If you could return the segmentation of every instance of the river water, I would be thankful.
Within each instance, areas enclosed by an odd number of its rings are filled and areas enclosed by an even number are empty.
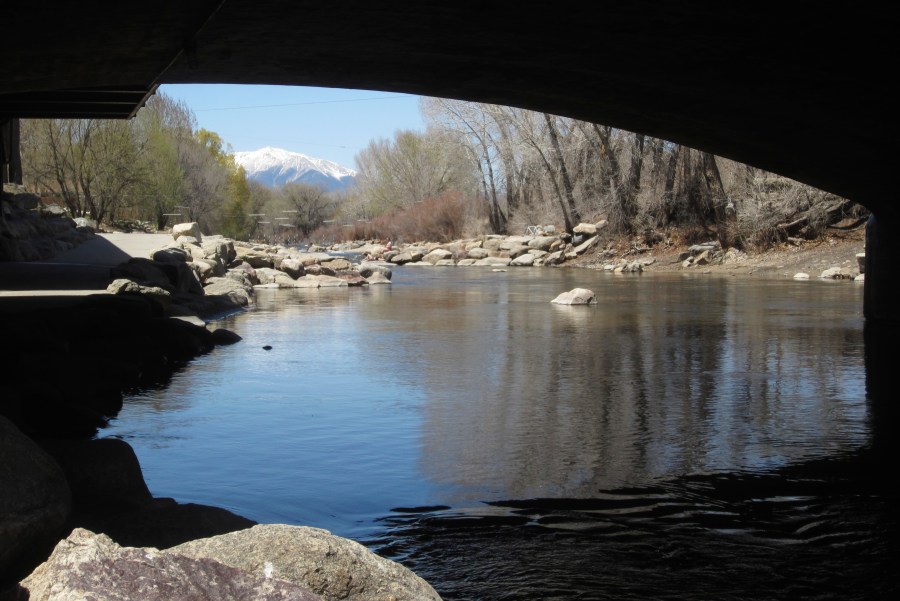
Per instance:
[[[135,392],[103,435],[124,438],[135,448],[152,493],[181,501],[221,506],[257,521],[317,526],[361,542],[380,554],[402,562],[430,581],[445,599],[878,599],[898,592],[896,503],[874,445],[875,419],[866,389],[861,286],[844,282],[740,279],[720,276],[650,274],[626,276],[576,269],[404,268],[395,269],[393,285],[365,289],[259,290],[257,309],[222,320],[244,340],[193,360],[164,388]],[[594,289],[599,302],[589,307],[552,306],[550,299],[574,286]]]

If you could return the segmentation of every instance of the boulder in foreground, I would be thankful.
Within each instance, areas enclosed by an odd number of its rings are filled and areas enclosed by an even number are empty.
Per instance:
[[[283,525],[258,525],[248,529],[210,538],[192,541],[172,548],[165,552],[197,558],[209,558],[257,575],[268,573],[274,578],[285,580],[310,589],[327,600],[366,601],[439,601],[440,597],[429,584],[404,566],[381,557],[353,541],[335,536],[325,530],[315,528]]]
[[[235,599],[252,599],[262,601],[317,601],[322,598],[299,586],[261,573],[253,574],[210,559],[194,559],[149,548],[121,547],[104,535],[78,528],[57,545],[49,559],[23,581],[20,596],[31,601],[74,601],[78,599],[102,599],[110,601],[126,601],[138,599],[145,601],[169,601],[175,599],[203,599],[209,601],[229,601]]]
[[[570,305],[586,305],[597,301],[594,294],[590,289],[576,288],[558,295],[554,300],[550,301],[555,304]]]

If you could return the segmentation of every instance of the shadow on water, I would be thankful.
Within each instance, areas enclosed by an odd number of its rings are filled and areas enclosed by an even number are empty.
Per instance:
[[[426,579],[433,578],[444,600],[518,599],[881,599],[894,598],[899,591],[895,560],[900,551],[896,495],[882,468],[886,465],[867,450],[837,458],[818,460],[765,474],[735,473],[688,476],[657,484],[604,491],[591,498],[553,498],[493,501],[472,509],[430,508],[399,508],[382,520],[383,533],[365,542],[376,552],[402,562]]]

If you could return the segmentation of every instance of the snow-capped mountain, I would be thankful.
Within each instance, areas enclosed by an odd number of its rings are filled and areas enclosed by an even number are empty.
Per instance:
[[[355,184],[356,171],[327,160],[310,157],[303,154],[271,147],[266,147],[254,151],[234,152],[235,162],[244,168],[249,179],[253,179],[271,187],[279,187],[285,184],[294,182],[320,186],[329,191],[341,190]]]

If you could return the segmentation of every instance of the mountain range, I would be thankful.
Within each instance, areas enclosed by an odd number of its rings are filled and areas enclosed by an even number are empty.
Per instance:
[[[267,147],[252,151],[234,152],[235,162],[244,168],[248,178],[274,188],[290,183],[304,183],[321,187],[329,191],[340,191],[355,184],[356,171],[333,162],[278,148]]]

